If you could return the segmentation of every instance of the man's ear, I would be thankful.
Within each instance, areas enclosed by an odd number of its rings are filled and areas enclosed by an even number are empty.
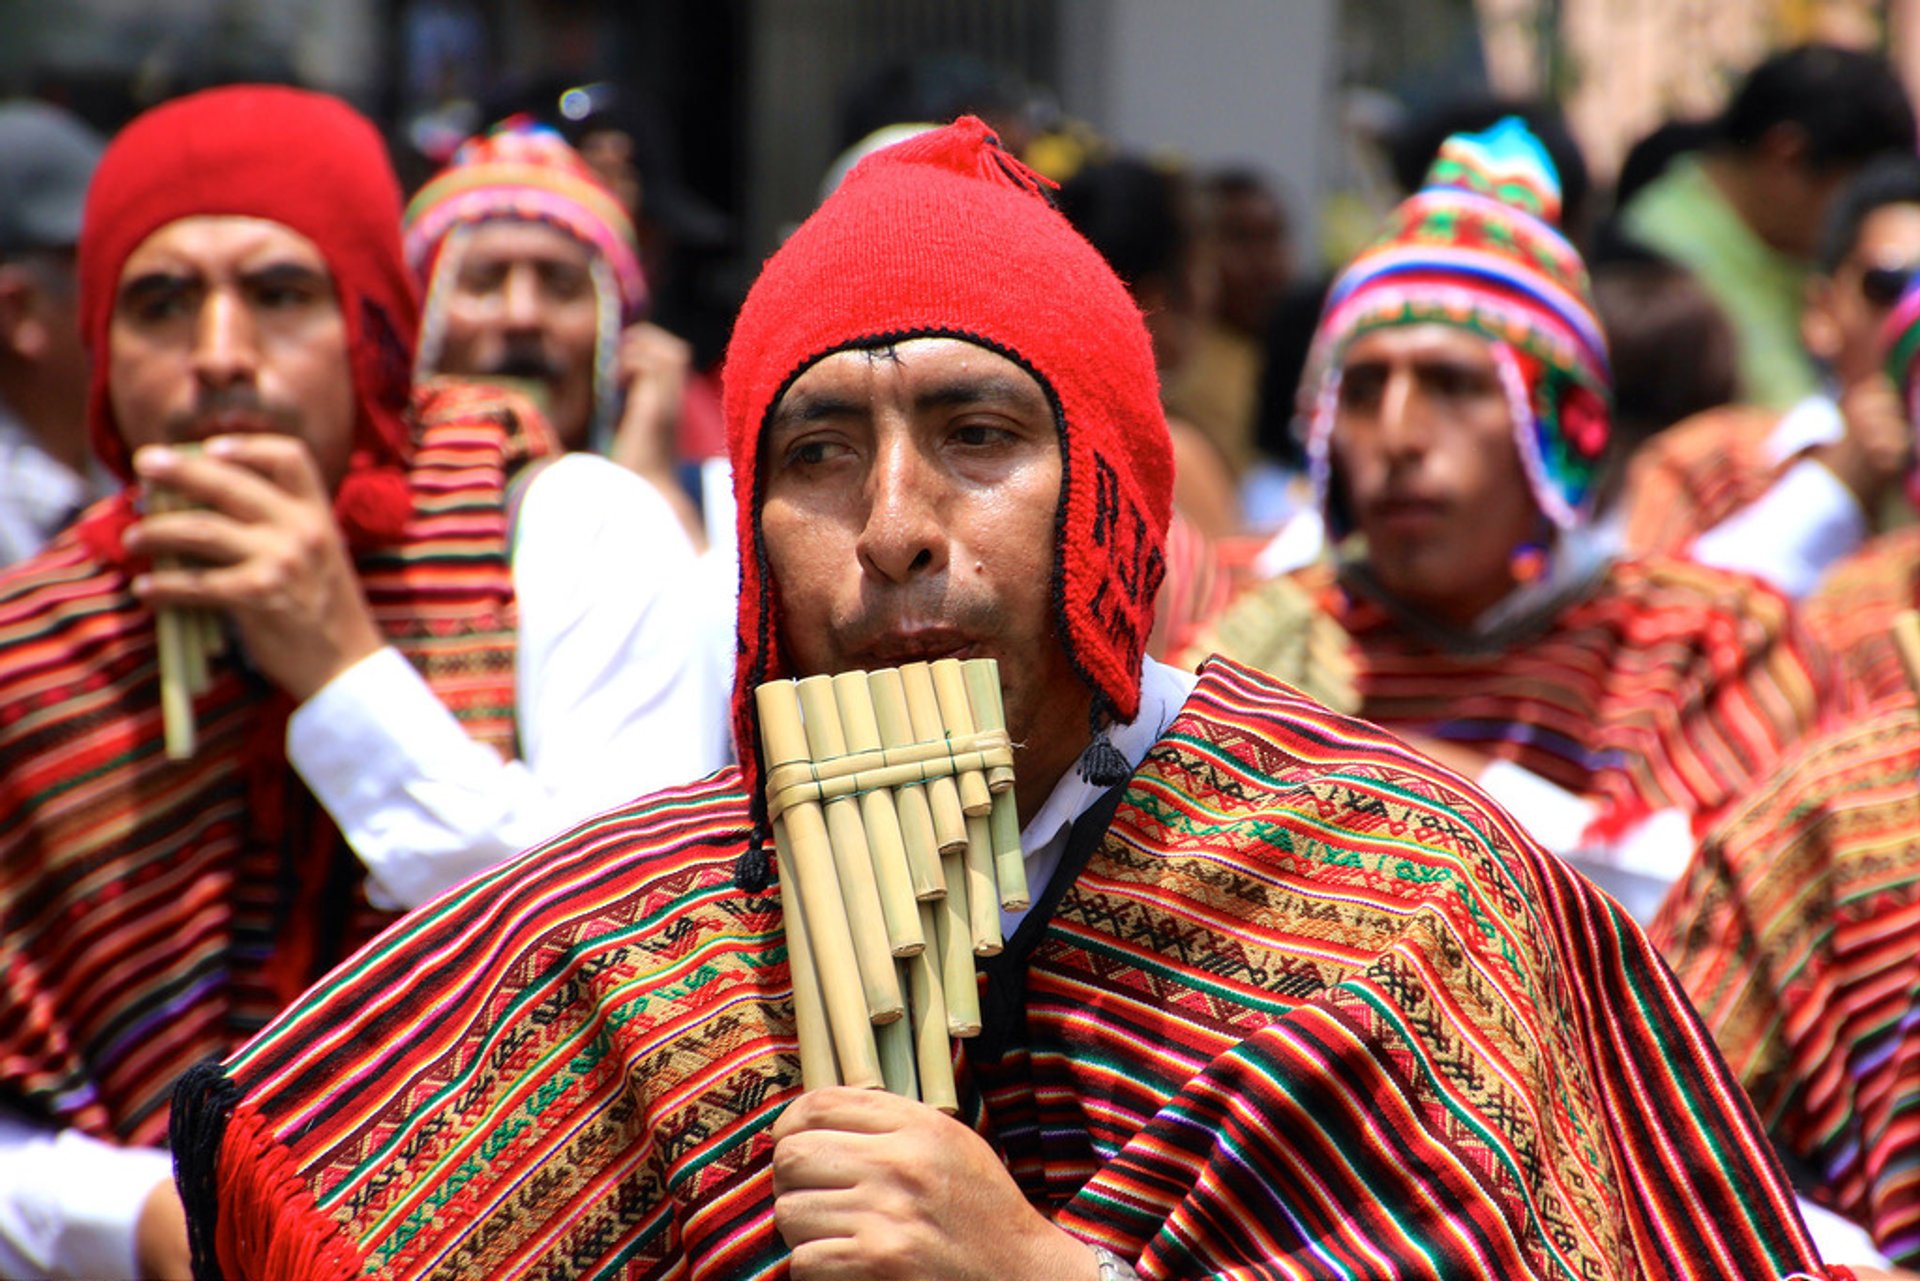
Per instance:
[[[26,359],[35,359],[45,351],[51,338],[38,286],[29,273],[16,264],[0,263],[0,352],[10,352]]]
[[[1789,121],[1783,121],[1768,128],[1760,137],[1755,150],[1766,161],[1786,167],[1805,168],[1810,164],[1811,141],[1803,126]]]

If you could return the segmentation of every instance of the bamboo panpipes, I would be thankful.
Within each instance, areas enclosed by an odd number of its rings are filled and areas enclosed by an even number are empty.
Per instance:
[[[767,796],[786,920],[803,1081],[807,1089],[830,1083],[887,1088],[950,1112],[957,1108],[949,1037],[978,1035],[981,1024],[973,957],[1001,950],[1000,910],[1026,908],[1028,899],[1013,788],[1012,754],[994,660],[944,660],[873,672],[770,682],[756,689]]]
[[[209,660],[223,651],[225,642],[217,613],[208,609],[164,606],[157,609],[156,620],[165,751],[170,760],[188,760],[197,748],[193,700],[210,686]],[[147,510],[151,515],[189,510],[193,504],[172,490],[155,487],[147,493]],[[156,560],[156,569],[179,568],[179,558],[168,556]]]

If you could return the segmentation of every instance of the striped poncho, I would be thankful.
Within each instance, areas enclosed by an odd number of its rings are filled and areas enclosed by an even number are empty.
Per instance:
[[[1907,698],[1911,688],[1893,639],[1893,621],[1902,612],[1920,605],[1920,527],[1910,526],[1875,537],[1854,554],[1833,567],[1817,591],[1802,604],[1801,617],[1808,632],[1837,658],[1847,675],[1871,703]]]
[[[209,690],[195,701],[199,745],[191,760],[171,762],[163,752],[154,613],[131,594],[118,532],[133,515],[125,497],[104,503],[44,553],[0,576],[0,976],[0,1101],[46,1124],[142,1145],[164,1141],[170,1088],[185,1068],[230,1049],[392,917],[367,905],[354,856],[284,758],[287,701],[232,653],[214,661]],[[502,498],[505,470],[546,440],[544,426],[530,439],[502,393],[442,385],[422,392],[413,404],[420,439],[408,474],[415,506],[402,544],[358,554],[357,568],[376,621],[477,739],[512,751],[515,613]]]
[[[1920,971],[1920,711],[1910,698],[1807,748],[1707,839],[1650,928],[1781,1150],[1796,1159],[1813,1194],[1870,1229],[1879,1250],[1906,1267],[1920,1266],[1920,1033],[1914,1018]]]
[[[1127,786],[1103,841],[1057,874],[1064,889],[1026,958],[1023,1022],[992,1059],[958,1055],[963,1117],[997,1146],[1018,1186],[1063,1229],[1138,1262],[1143,1277],[1822,1277],[1786,1187],[1735,1085],[1638,929],[1473,791],[1374,728],[1337,716],[1252,672],[1216,662]],[[619,809],[441,897],[354,957],[225,1064],[196,1071],[176,1096],[173,1136],[201,1274],[270,1278],[583,1276],[741,1280],[785,1277],[787,1254],[774,1227],[769,1128],[799,1087],[790,980],[777,895],[738,889],[734,863],[748,838],[747,805],[732,772]]]
[[[1854,690],[1838,677],[1827,654],[1804,635],[1784,597],[1744,576],[1666,559],[1615,562],[1591,587],[1540,624],[1476,648],[1416,626],[1322,567],[1301,576],[1353,637],[1359,660],[1360,715],[1401,733],[1422,734],[1509,761],[1601,806],[1600,825],[1617,830],[1652,812],[1673,808],[1706,820],[1746,792],[1800,739],[1821,731],[1852,705]]]
[[[1767,494],[1796,459],[1777,459],[1769,441],[1781,420],[1779,411],[1753,406],[1724,406],[1697,414],[1656,433],[1633,453],[1619,502],[1622,543],[1633,556],[1686,556],[1695,540]]]

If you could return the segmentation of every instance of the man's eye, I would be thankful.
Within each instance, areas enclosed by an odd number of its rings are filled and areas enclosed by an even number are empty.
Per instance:
[[[1490,379],[1476,371],[1447,367],[1438,367],[1428,371],[1426,379],[1429,387],[1435,395],[1452,399],[1465,399],[1477,396],[1493,389]]]
[[[803,467],[819,465],[845,455],[848,449],[842,442],[824,439],[807,439],[795,443],[786,450],[784,457],[787,465]]]
[[[549,266],[543,270],[541,278],[544,291],[548,297],[556,301],[571,301],[587,294],[592,286],[588,273],[569,267],[557,267]]]
[[[191,291],[182,287],[142,288],[123,296],[119,306],[123,314],[143,324],[156,324],[186,315],[191,310]]]
[[[256,301],[263,307],[273,309],[291,309],[304,306],[313,301],[314,295],[310,290],[295,286],[266,286],[256,290]]]
[[[134,314],[143,321],[153,323],[185,315],[188,310],[187,300],[184,294],[175,292],[141,299],[136,302],[133,308]]]
[[[469,266],[460,271],[456,281],[457,288],[464,293],[478,295],[497,293],[503,286],[505,279],[505,269],[489,266]]]
[[[970,448],[982,448],[1005,444],[1013,439],[1013,433],[1004,427],[988,424],[960,424],[953,429],[952,438],[956,444]]]
[[[1348,371],[1339,383],[1339,403],[1343,408],[1360,409],[1372,407],[1379,402],[1384,384],[1384,379],[1370,371]]]

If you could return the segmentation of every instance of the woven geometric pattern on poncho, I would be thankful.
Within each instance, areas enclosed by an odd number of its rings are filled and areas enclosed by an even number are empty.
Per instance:
[[[1216,662],[1131,781],[1109,828],[1047,920],[1025,974],[1024,1023],[990,1062],[958,1054],[962,1116],[999,1147],[1018,1186],[1064,1229],[1138,1261],[1142,1277],[1777,1277],[1823,1275],[1749,1110],[1637,927],[1473,793],[1374,728],[1338,717],[1248,670]],[[737,1281],[785,1277],[787,1255],[774,1228],[769,1129],[800,1078],[778,896],[739,890],[732,869],[747,836],[747,807],[733,770],[606,815],[432,902],[336,972],[227,1063],[190,1077],[176,1103],[175,1145],[204,1270],[254,1278],[593,1276]]]
[[[1605,818],[1623,825],[1663,808],[1709,816],[1745,795],[1795,743],[1826,728],[1851,706],[1852,690],[1837,677],[1826,653],[1806,638],[1783,597],[1742,575],[1658,558],[1614,563],[1594,588],[1527,632],[1465,650],[1413,632],[1377,601],[1339,585],[1327,569],[1304,571],[1301,578],[1353,636],[1359,659],[1360,715],[1397,732],[1423,734],[1509,761],[1569,791],[1599,801]]]
[[[1920,712],[1909,697],[1854,727],[1809,745],[1708,839],[1648,930],[1671,963],[1776,1142],[1809,1172],[1818,1198],[1870,1229],[1878,1249],[1906,1267],[1920,1266],[1920,1030],[1914,1018],[1920,985]]]
[[[1871,704],[1906,699],[1911,688],[1893,639],[1893,623],[1899,614],[1920,604],[1920,525],[1882,533],[1830,570],[1820,586],[1801,606],[1801,616],[1807,631],[1833,655],[1866,700]]]

